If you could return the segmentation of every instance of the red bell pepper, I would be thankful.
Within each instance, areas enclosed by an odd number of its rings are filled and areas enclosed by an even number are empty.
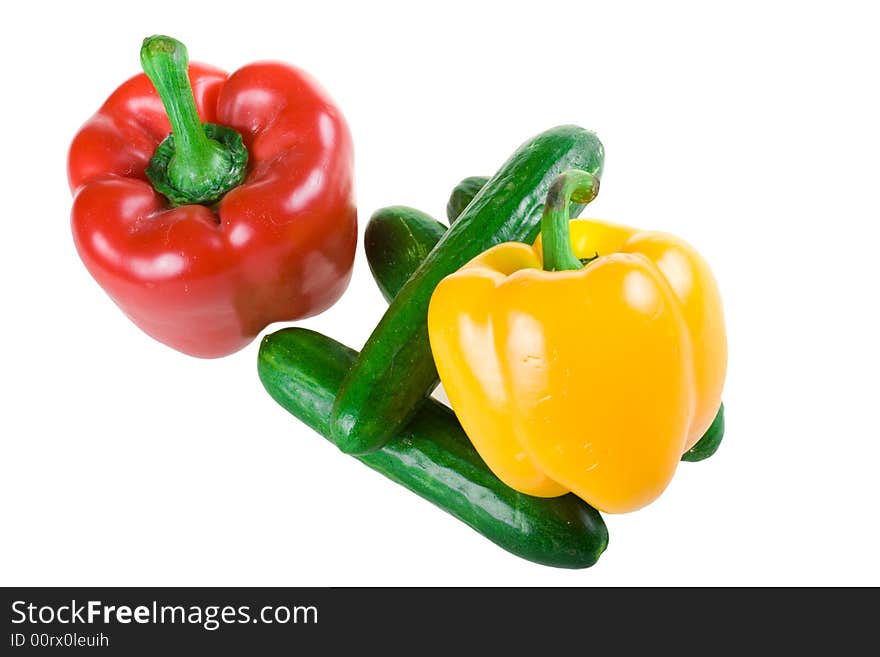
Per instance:
[[[324,91],[306,73],[280,62],[252,63],[229,75],[218,69],[189,61],[183,45],[167,36],[145,39],[140,58],[145,71],[121,85],[74,137],[68,156],[68,178],[74,198],[71,220],[76,249],[91,274],[130,319],[152,337],[189,355],[218,358],[243,348],[269,323],[298,319],[321,312],[340,298],[350,279],[357,237],[356,212],[353,195],[353,145],[345,119]]]

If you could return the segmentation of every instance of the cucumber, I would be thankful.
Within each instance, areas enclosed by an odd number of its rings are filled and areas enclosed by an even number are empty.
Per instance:
[[[381,208],[373,213],[365,229],[364,246],[369,267],[376,283],[386,301],[391,301],[447,230],[447,226],[420,210],[406,206],[397,205]],[[458,212],[452,217],[453,207],[465,208],[489,178],[482,177],[469,177],[460,182],[452,192],[447,207],[451,222],[457,218]]]
[[[366,227],[364,237],[364,246],[369,267],[378,286],[386,301],[391,301],[447,230],[446,226],[421,211],[405,206],[389,206],[378,210],[372,215]]]
[[[481,176],[473,176],[462,179],[453,189],[448,200],[446,210],[448,219],[450,226],[455,222],[467,206],[484,186],[488,182],[489,178]],[[576,218],[584,206],[577,205],[571,205],[570,218]]]
[[[472,176],[464,179],[456,185],[451,194],[446,207],[447,216],[450,226],[456,221],[463,211],[480,190],[485,186],[490,178],[478,176]]]
[[[501,482],[487,467],[471,444],[451,410],[438,402],[431,400],[422,406],[411,422],[379,451],[356,457],[366,465],[442,508],[506,550],[518,556],[541,564],[563,568],[585,568],[594,564],[607,546],[608,534],[600,513],[572,494],[554,498],[538,498],[518,493]],[[332,404],[346,373],[355,359],[356,352],[321,334],[303,328],[288,328],[266,336],[261,343],[258,359],[259,376],[266,390],[284,408],[332,442],[329,420]]]
[[[576,167],[600,177],[604,156],[603,147],[595,134],[576,126],[561,126],[545,132],[523,144],[480,191],[396,296],[344,379],[332,410],[331,429],[335,443],[344,452],[358,454],[374,451],[386,443],[405,426],[439,382],[428,339],[427,312],[431,295],[440,280],[495,244],[507,241],[533,242],[538,233],[544,201],[550,185],[560,172]]]
[[[724,405],[722,403],[716,416],[712,423],[703,436],[696,444],[683,454],[681,460],[691,462],[701,461],[710,457],[716,452],[721,443],[724,433]]]

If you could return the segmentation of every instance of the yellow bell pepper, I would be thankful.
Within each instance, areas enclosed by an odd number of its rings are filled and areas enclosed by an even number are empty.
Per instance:
[[[570,201],[586,203],[596,195],[599,182],[586,172],[570,171],[561,175],[549,192],[542,223],[542,235],[533,246],[507,242],[491,248],[439,283],[432,297],[428,317],[430,343],[440,377],[453,408],[476,449],[499,478],[517,491],[547,497],[573,492],[599,510],[615,513],[634,511],[656,499],[669,484],[682,454],[701,438],[718,411],[726,371],[727,343],[719,290],[707,263],[691,246],[673,235],[638,230],[596,220],[567,220]]]

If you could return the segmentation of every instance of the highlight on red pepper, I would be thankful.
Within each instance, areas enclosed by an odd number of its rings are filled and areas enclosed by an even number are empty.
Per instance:
[[[572,492],[600,511],[615,513],[631,512],[655,500],[668,485],[683,454],[697,443],[718,416],[727,362],[727,343],[720,294],[710,268],[693,247],[673,235],[643,231],[595,220],[569,220],[569,202],[589,203],[598,191],[598,179],[585,171],[571,170],[560,175],[547,195],[540,236],[533,246],[511,241],[492,247],[440,282],[432,294],[428,317],[429,338],[439,375],[454,410],[473,445],[498,478],[520,492],[547,498]]]
[[[306,73],[282,62],[254,62],[230,74],[208,65],[188,62],[187,50],[181,43],[164,35],[145,38],[141,51],[142,72],[121,85],[75,135],[68,154],[68,180],[74,197],[71,222],[75,246],[89,272],[119,307],[143,331],[172,348],[197,357],[221,357],[245,347],[267,324],[309,317],[328,308],[344,293],[351,275],[358,232],[353,184],[353,143],[344,117],[325,91]]]

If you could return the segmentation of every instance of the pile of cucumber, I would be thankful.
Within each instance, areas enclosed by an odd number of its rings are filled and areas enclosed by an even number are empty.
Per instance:
[[[439,281],[491,246],[506,241],[532,242],[538,234],[544,199],[551,183],[564,169],[581,168],[600,177],[604,158],[603,146],[594,133],[575,126],[561,126],[544,132],[522,145],[492,178],[469,177],[454,188],[446,208],[450,228],[417,209],[395,205],[374,212],[366,228],[364,242],[369,265],[380,291],[391,305],[360,354],[321,334],[301,328],[286,328],[262,339],[257,368],[264,387],[281,406],[346,452],[460,519],[508,552],[538,563],[562,568],[587,568],[595,563],[608,544],[608,533],[600,513],[572,494],[554,498],[537,498],[517,492],[500,481],[480,459],[450,408],[428,397],[439,382],[427,338],[427,310],[430,297]],[[723,435],[723,406],[708,432],[681,460],[696,461],[709,457],[716,451]],[[583,208],[574,206],[572,217]]]

